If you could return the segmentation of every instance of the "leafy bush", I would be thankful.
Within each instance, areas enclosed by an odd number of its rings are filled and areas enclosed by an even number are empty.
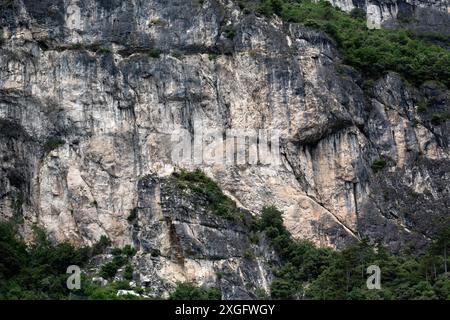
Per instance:
[[[117,264],[115,261],[113,261],[103,264],[99,273],[100,276],[105,279],[109,279],[115,277],[116,274],[118,270],[122,265]]]
[[[68,46],[68,50],[84,50],[85,48],[85,46],[81,43],[73,43]]]
[[[137,218],[138,211],[137,208],[133,208],[130,212],[129,217],[128,215],[127,220],[129,223],[133,223]]]
[[[128,245],[121,249],[119,248],[114,248],[112,251],[113,256],[113,260],[104,264],[101,268],[99,274],[102,278],[109,279],[115,277],[116,273],[117,273],[118,269],[122,267],[128,263],[130,258],[136,254],[136,250],[129,245]],[[125,272],[126,274],[126,269]]]
[[[432,124],[436,126],[440,125],[444,123],[448,120],[450,120],[450,113],[434,113],[431,120]]]
[[[127,264],[124,271],[124,279],[128,280],[132,280],[133,278],[133,271],[134,271],[132,266],[131,264]]]
[[[363,9],[357,8],[355,8],[351,10],[349,14],[350,14],[350,18],[351,17],[354,19],[364,20],[365,22],[366,17],[366,13]]]
[[[378,159],[374,161],[373,160],[371,167],[375,172],[376,172],[383,169],[386,165],[387,164],[385,160],[383,159]]]
[[[97,255],[103,253],[107,247],[111,245],[111,241],[110,240],[107,236],[103,235],[102,234],[99,241],[93,245],[92,250],[93,255]]]
[[[62,146],[66,143],[62,138],[56,137],[52,137],[48,139],[43,146],[43,150],[44,154],[47,154],[56,149],[57,149]]]
[[[122,254],[129,258],[133,257],[136,253],[136,249],[130,246],[131,245],[126,245],[122,250]]]
[[[278,253],[282,261],[282,265],[274,271],[277,280],[272,283],[271,290],[272,297],[281,299],[294,298],[301,292],[302,283],[318,276],[323,269],[328,265],[332,252],[328,249],[318,249],[311,243],[307,241],[294,241],[289,233],[284,226],[281,212],[272,206],[263,208],[260,218],[255,221],[253,229],[260,231],[264,231],[269,238],[271,244]]]
[[[221,294],[219,290],[215,288],[206,289],[199,287],[192,283],[178,283],[175,291],[171,293],[169,299],[172,300],[221,300]]]
[[[152,48],[148,51],[148,55],[153,58],[159,58],[161,54],[161,50],[160,50],[156,48]]]
[[[230,25],[223,27],[222,31],[225,35],[226,37],[230,39],[234,39],[236,35],[236,31],[233,26]]]

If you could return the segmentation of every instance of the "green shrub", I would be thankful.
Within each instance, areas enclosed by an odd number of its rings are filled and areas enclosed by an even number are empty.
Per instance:
[[[133,257],[136,253],[136,249],[130,246],[131,245],[126,245],[122,250],[122,254],[129,258]]]
[[[212,53],[208,55],[208,57],[210,61],[214,61],[218,59],[217,58],[220,56],[218,54]]]
[[[44,154],[47,154],[56,149],[57,149],[62,146],[66,143],[62,138],[56,137],[52,137],[48,139],[43,146],[43,150]]]
[[[95,51],[98,53],[103,54],[108,54],[112,52],[111,49],[110,49],[106,47],[99,47],[98,49],[97,47]]]
[[[99,274],[102,277],[106,279],[113,278],[116,274],[119,268],[120,268],[127,264],[132,257],[136,254],[136,250],[129,245],[127,245],[121,249],[119,248],[114,248],[112,251],[113,258],[112,261],[105,263],[101,268]]]
[[[70,44],[67,49],[70,50],[84,50],[85,48],[85,46],[83,44],[79,43],[72,43],[74,44]]]
[[[423,113],[427,111],[428,107],[426,102],[424,101],[422,101],[418,103],[417,111],[420,113]]]
[[[155,18],[157,19],[153,19],[148,22],[148,24],[150,28],[155,26],[159,26],[163,27],[167,26],[167,22],[161,19]]]
[[[233,26],[229,25],[228,25],[224,27],[223,26],[222,32],[224,33],[226,37],[230,39],[234,39],[236,35],[236,31]]]
[[[161,54],[161,50],[160,50],[156,48],[152,48],[148,51],[148,55],[153,58],[159,58]]]
[[[96,255],[104,253],[105,249],[111,245],[111,241],[110,240],[107,236],[103,235],[102,235],[99,240],[99,241],[94,244],[92,248],[93,255]]]
[[[67,267],[71,265],[76,265],[82,268],[86,266],[93,255],[100,253],[111,244],[108,238],[104,236],[91,248],[87,247],[76,248],[72,245],[64,242],[56,245],[51,244],[43,230],[39,228],[34,227],[34,242],[28,246],[17,236],[18,226],[12,222],[0,222],[0,299],[68,299],[72,294],[90,299],[136,299],[136,297],[117,297],[117,289],[130,290],[128,282],[122,281],[111,283],[104,287],[99,287],[91,283],[87,278],[86,274],[82,273],[81,290],[69,291],[66,284],[68,276]],[[106,278],[114,277],[118,269],[125,265],[124,278],[129,281],[133,275],[133,268],[129,262],[129,258],[134,250],[125,246],[112,260],[101,267],[101,275]]]
[[[99,273],[100,276],[105,279],[109,279],[115,277],[116,274],[120,266],[113,261],[103,264]]]
[[[127,264],[124,271],[124,279],[128,280],[132,280],[133,278],[133,271],[134,271],[132,266],[131,264]]]
[[[386,165],[387,164],[385,160],[383,159],[378,159],[374,161],[373,160],[371,167],[375,172],[382,170]]]
[[[138,209],[137,208],[133,208],[130,212],[129,217],[128,215],[127,220],[129,223],[133,223],[137,218],[138,213]]]
[[[111,252],[112,255],[114,256],[118,256],[122,255],[122,249],[120,248],[113,248]]]
[[[440,125],[444,123],[448,120],[450,120],[450,113],[434,113],[431,120],[432,124],[436,126]]]
[[[248,249],[244,251],[244,258],[250,260],[254,260],[256,258],[255,254],[252,249]]]
[[[363,9],[357,8],[355,8],[351,10],[349,14],[353,19],[356,19],[365,21],[366,19],[366,13]]]
[[[170,295],[170,300],[221,300],[221,294],[219,290],[215,288],[206,289],[199,287],[192,283],[178,283],[176,288]]]
[[[151,252],[150,251],[152,257],[157,257],[161,255],[161,253],[159,249],[152,249]]]

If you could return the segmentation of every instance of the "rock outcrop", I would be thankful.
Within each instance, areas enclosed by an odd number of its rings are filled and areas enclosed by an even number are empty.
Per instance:
[[[157,297],[163,296],[173,288],[173,284],[179,282],[193,282],[209,287],[219,287],[224,299],[256,299],[260,293],[268,293],[272,277],[271,268],[278,264],[276,255],[263,237],[255,240],[250,239],[251,214],[242,210],[242,216],[235,219],[227,219],[217,216],[208,209],[208,203],[201,194],[187,193],[177,188],[174,180],[170,178],[159,178],[155,176],[146,176],[138,184],[138,192],[139,196],[136,219],[133,223],[133,236],[134,244],[139,253],[134,259],[138,271],[137,278],[141,286],[154,289],[152,294]]]
[[[228,129],[280,130],[281,164],[242,164],[192,163],[184,166],[189,169],[200,167],[241,207],[256,216],[265,205],[274,205],[284,212],[284,223],[295,238],[312,240],[319,245],[340,248],[366,237],[385,245],[395,252],[409,246],[420,248],[433,236],[436,228],[449,213],[449,142],[448,121],[440,121],[438,115],[449,111],[449,91],[432,82],[414,89],[398,75],[391,72],[363,90],[363,80],[355,70],[342,64],[333,42],[322,33],[308,28],[243,13],[234,1],[207,0],[39,1],[1,1],[0,93],[0,210],[2,217],[24,216],[23,233],[29,235],[30,226],[36,223],[44,227],[52,239],[90,245],[106,234],[117,247],[133,243],[139,250],[135,260],[141,280],[163,292],[177,281],[195,281],[208,284],[219,282],[226,297],[253,298],[255,288],[245,289],[248,282],[264,289],[270,280],[270,258],[248,260],[243,255],[250,247],[247,226],[209,217],[193,205],[200,199],[183,199],[169,192],[164,181],[178,167],[171,159],[177,143],[171,138],[178,128],[192,132],[198,124],[224,132]],[[130,212],[138,207],[138,229],[127,221]],[[151,256],[154,248],[161,250],[161,256]],[[218,280],[217,273],[233,274]]]

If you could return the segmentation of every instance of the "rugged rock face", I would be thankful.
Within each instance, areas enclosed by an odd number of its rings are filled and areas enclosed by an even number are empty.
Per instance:
[[[411,87],[396,74],[388,74],[363,90],[363,81],[357,71],[341,64],[332,40],[314,30],[242,13],[233,1],[140,0],[118,1],[89,0],[71,1],[24,1],[1,2],[0,100],[0,211],[3,217],[24,216],[23,234],[29,235],[29,228],[34,222],[44,227],[55,241],[67,240],[79,244],[92,244],[105,234],[118,246],[134,243],[139,250],[136,260],[141,280],[163,292],[178,280],[192,280],[209,284],[219,282],[226,297],[254,297],[254,289],[245,289],[248,282],[264,289],[270,280],[269,264],[272,258],[250,261],[242,253],[251,248],[246,225],[208,217],[201,206],[193,207],[200,199],[185,199],[169,192],[165,180],[176,168],[171,156],[177,144],[171,134],[180,127],[192,132],[197,124],[216,129],[281,130],[281,164],[187,164],[188,170],[200,166],[241,207],[256,215],[265,205],[274,205],[283,211],[286,226],[296,238],[312,240],[319,245],[339,248],[364,237],[381,242],[396,252],[408,246],[419,248],[431,238],[442,219],[448,217],[449,199],[449,148],[448,121],[439,121],[437,115],[449,111],[449,91],[430,81],[417,89]],[[131,226],[126,218],[137,206],[139,220]],[[217,279],[217,272],[231,273],[229,277]],[[160,257],[151,256],[154,248],[161,250]],[[266,256],[270,250],[262,246]]]
[[[373,28],[388,27],[399,27],[399,26],[420,32],[434,32],[446,35],[450,35],[450,2],[447,0],[326,0],[345,11],[349,12],[356,8],[366,11],[368,26]]]
[[[219,288],[225,299],[253,299],[258,297],[258,292],[268,292],[271,279],[271,267],[277,265],[277,257],[262,238],[257,245],[249,240],[251,215],[242,211],[242,219],[230,220],[218,217],[208,210],[208,203],[200,194],[187,194],[177,188],[174,181],[169,178],[159,178],[153,175],[142,179],[138,184],[138,195],[137,219],[133,223],[133,241],[139,253],[134,260],[139,274],[137,278],[142,286],[157,289],[152,293],[157,297],[162,296],[171,289],[176,282],[192,282]]]

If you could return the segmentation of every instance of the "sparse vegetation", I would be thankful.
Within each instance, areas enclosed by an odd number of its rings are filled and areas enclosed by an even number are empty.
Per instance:
[[[119,269],[128,263],[130,259],[136,254],[136,250],[128,245],[121,249],[117,248],[113,249],[112,252],[113,256],[113,260],[104,264],[101,268],[99,275],[103,278],[107,279],[114,278],[117,273],[118,269]],[[126,274],[126,269],[125,272]]]
[[[66,141],[61,138],[57,137],[50,137],[45,143],[43,146],[43,151],[44,155],[48,154],[49,153],[54,150],[55,150],[64,145],[65,145]]]
[[[160,50],[156,48],[151,48],[150,50],[149,48],[148,54],[150,57],[155,58],[159,58],[161,54],[161,50]]]
[[[198,169],[192,172],[183,170],[173,175],[175,185],[179,190],[190,191],[202,196],[206,201],[210,210],[217,215],[227,219],[238,219],[242,218],[242,213],[236,205],[236,203],[226,196],[223,193],[219,186],[215,182],[205,175],[202,171]]]
[[[123,276],[125,280],[132,280],[133,278],[133,272],[134,270],[131,264],[127,264],[124,271],[124,275]]]
[[[111,245],[111,241],[110,240],[107,236],[103,235],[102,235],[99,240],[99,241],[94,244],[92,248],[93,255],[96,255],[104,253],[104,252],[107,247]]]
[[[208,56],[209,60],[211,61],[215,61],[219,56],[218,54],[210,53]]]
[[[159,249],[152,249],[151,252],[151,256],[153,257],[157,257],[161,255],[161,253]]]
[[[148,21],[148,26],[151,27],[160,26],[162,27],[167,26],[167,22],[163,20],[158,18],[155,18]]]
[[[440,125],[444,123],[448,120],[450,120],[450,113],[434,113],[432,116],[432,117],[431,121],[434,126],[436,126]]]
[[[244,254],[244,258],[250,260],[254,260],[255,258],[255,254],[253,250],[252,249],[249,249],[245,250]]]
[[[374,161],[373,160],[371,167],[374,171],[375,172],[377,172],[383,169],[386,165],[386,160],[382,159],[378,159]]]
[[[183,59],[184,53],[182,51],[174,50],[171,53],[172,57],[177,58],[175,59],[181,60]]]
[[[68,45],[67,49],[70,50],[84,50],[85,48],[85,46],[81,43],[73,43],[69,45]]]
[[[108,54],[112,52],[111,49],[103,46],[96,46],[92,47],[92,50],[96,52],[96,53],[103,54]]]
[[[225,35],[226,37],[230,39],[234,39],[236,35],[236,31],[234,27],[232,25],[228,25],[224,27],[223,27],[222,31]]]

